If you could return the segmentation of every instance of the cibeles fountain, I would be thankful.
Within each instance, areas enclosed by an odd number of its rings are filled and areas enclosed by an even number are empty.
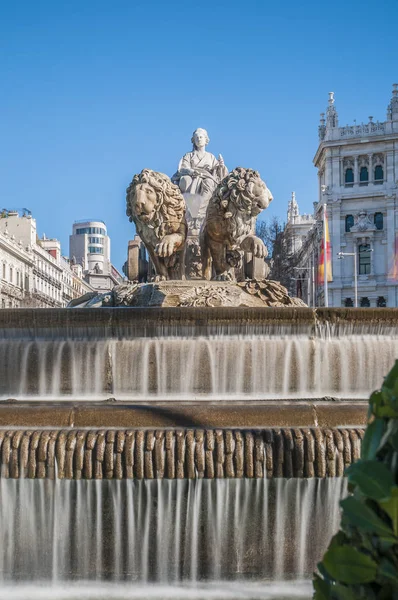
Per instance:
[[[0,504],[0,598],[190,598],[310,598],[309,578],[339,523],[339,500],[346,492],[344,468],[359,456],[369,393],[379,386],[398,354],[397,315],[395,310],[308,308],[266,277],[266,248],[255,235],[255,219],[273,198],[258,172],[240,166],[228,172],[223,160],[206,152],[207,132],[197,129],[193,136],[194,150],[183,157],[173,178],[146,168],[134,177],[127,191],[127,212],[149,253],[151,268],[148,283],[128,282],[109,293],[83,297],[66,309],[3,309],[0,313],[0,449],[1,453]],[[244,264],[255,257],[259,262],[259,276],[246,278]],[[50,585],[37,592],[38,581]]]

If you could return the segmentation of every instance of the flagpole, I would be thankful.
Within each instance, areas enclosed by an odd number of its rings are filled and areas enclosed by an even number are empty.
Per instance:
[[[323,234],[324,266],[324,303],[325,307],[328,307],[328,284],[327,261],[327,251],[326,228],[326,210],[327,206],[325,202],[324,206],[323,217]]]

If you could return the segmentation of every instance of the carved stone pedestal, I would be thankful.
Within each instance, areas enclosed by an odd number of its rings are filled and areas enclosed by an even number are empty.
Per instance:
[[[286,289],[278,282],[267,280],[248,280],[241,282],[222,282],[202,280],[188,281],[165,281],[142,284],[123,284],[115,287],[110,293],[97,295],[86,302],[84,296],[80,305],[74,300],[74,306],[100,307],[105,306],[156,307],[262,307],[306,306],[301,299],[289,297]]]

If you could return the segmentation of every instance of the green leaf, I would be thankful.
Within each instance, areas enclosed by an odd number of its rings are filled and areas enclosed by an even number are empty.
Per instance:
[[[398,424],[397,420],[394,420],[397,426],[397,431],[394,432],[391,436],[389,440],[389,441],[391,445],[395,451],[398,451]]]
[[[394,532],[395,535],[398,536],[398,487],[394,486],[391,491],[391,496],[389,499],[385,500],[379,502],[380,506],[389,516],[391,518]]]
[[[346,545],[339,548],[336,547],[327,551],[323,560],[323,564],[331,576],[337,581],[347,584],[357,584],[369,582],[375,579],[377,572],[377,565],[373,559],[354,548]]]
[[[384,578],[386,578],[394,581],[398,583],[398,575],[397,570],[394,566],[388,559],[384,558],[380,561],[378,572],[378,575]]]
[[[340,584],[336,584],[333,588],[333,597],[337,600],[358,600],[358,596],[354,593],[350,587],[345,587],[344,585]]]
[[[353,497],[349,497],[340,502],[340,504],[343,509],[345,520],[349,522],[350,524],[370,533],[374,533],[387,539],[389,538],[398,543],[398,539],[394,535],[393,531],[388,524],[378,517],[370,507]]]
[[[362,442],[361,453],[361,460],[371,460],[376,457],[376,453],[378,449],[384,432],[385,424],[382,419],[376,419],[368,425],[365,434],[364,438]]]
[[[356,484],[364,495],[375,500],[379,500],[390,497],[390,491],[395,483],[391,472],[385,464],[375,460],[369,460],[365,461],[361,460],[349,466],[345,473],[349,476],[349,482]]]
[[[320,578],[319,575],[315,574],[313,584],[315,594],[314,592],[313,600],[330,600],[330,590],[331,586],[328,582]]]
[[[393,367],[385,378],[383,383],[382,390],[383,391],[387,388],[388,391],[393,391],[397,382],[398,382],[398,360],[396,360],[394,365]]]

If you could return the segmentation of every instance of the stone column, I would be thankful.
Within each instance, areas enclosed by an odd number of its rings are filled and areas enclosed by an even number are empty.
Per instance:
[[[373,183],[374,179],[373,168],[373,155],[371,152],[369,155],[368,153],[369,164],[368,168],[369,176],[368,181],[369,183]]]
[[[374,274],[374,242],[373,237],[368,238],[368,240],[370,248],[370,276],[373,276]]]
[[[139,258],[141,239],[136,235],[134,239],[128,242],[128,248],[127,271],[127,276],[130,281],[138,281],[140,272]]]
[[[331,252],[332,264],[333,284],[340,288],[342,287],[341,282],[341,260],[339,260],[337,255],[341,250],[341,200],[339,199],[332,204],[332,225],[330,234],[331,240]]]
[[[355,156],[354,159],[354,185],[358,185],[359,183],[359,177],[358,160],[358,156]]]
[[[329,190],[331,189],[333,184],[332,163],[332,157],[330,153],[332,151],[329,149],[325,151],[328,152],[327,157],[326,155],[325,174],[325,184],[328,188]]]
[[[387,182],[391,185],[395,182],[394,173],[395,175],[394,160],[394,152],[393,148],[392,148],[389,143],[390,148],[387,151],[385,155],[385,178]]]
[[[387,230],[387,244],[384,246],[386,254],[386,279],[388,287],[388,307],[396,307],[396,292],[397,288],[395,280],[389,278],[389,274],[395,254],[396,219],[395,212],[395,195],[390,196],[386,196],[385,200],[386,204],[386,211],[387,213],[385,226]]]

